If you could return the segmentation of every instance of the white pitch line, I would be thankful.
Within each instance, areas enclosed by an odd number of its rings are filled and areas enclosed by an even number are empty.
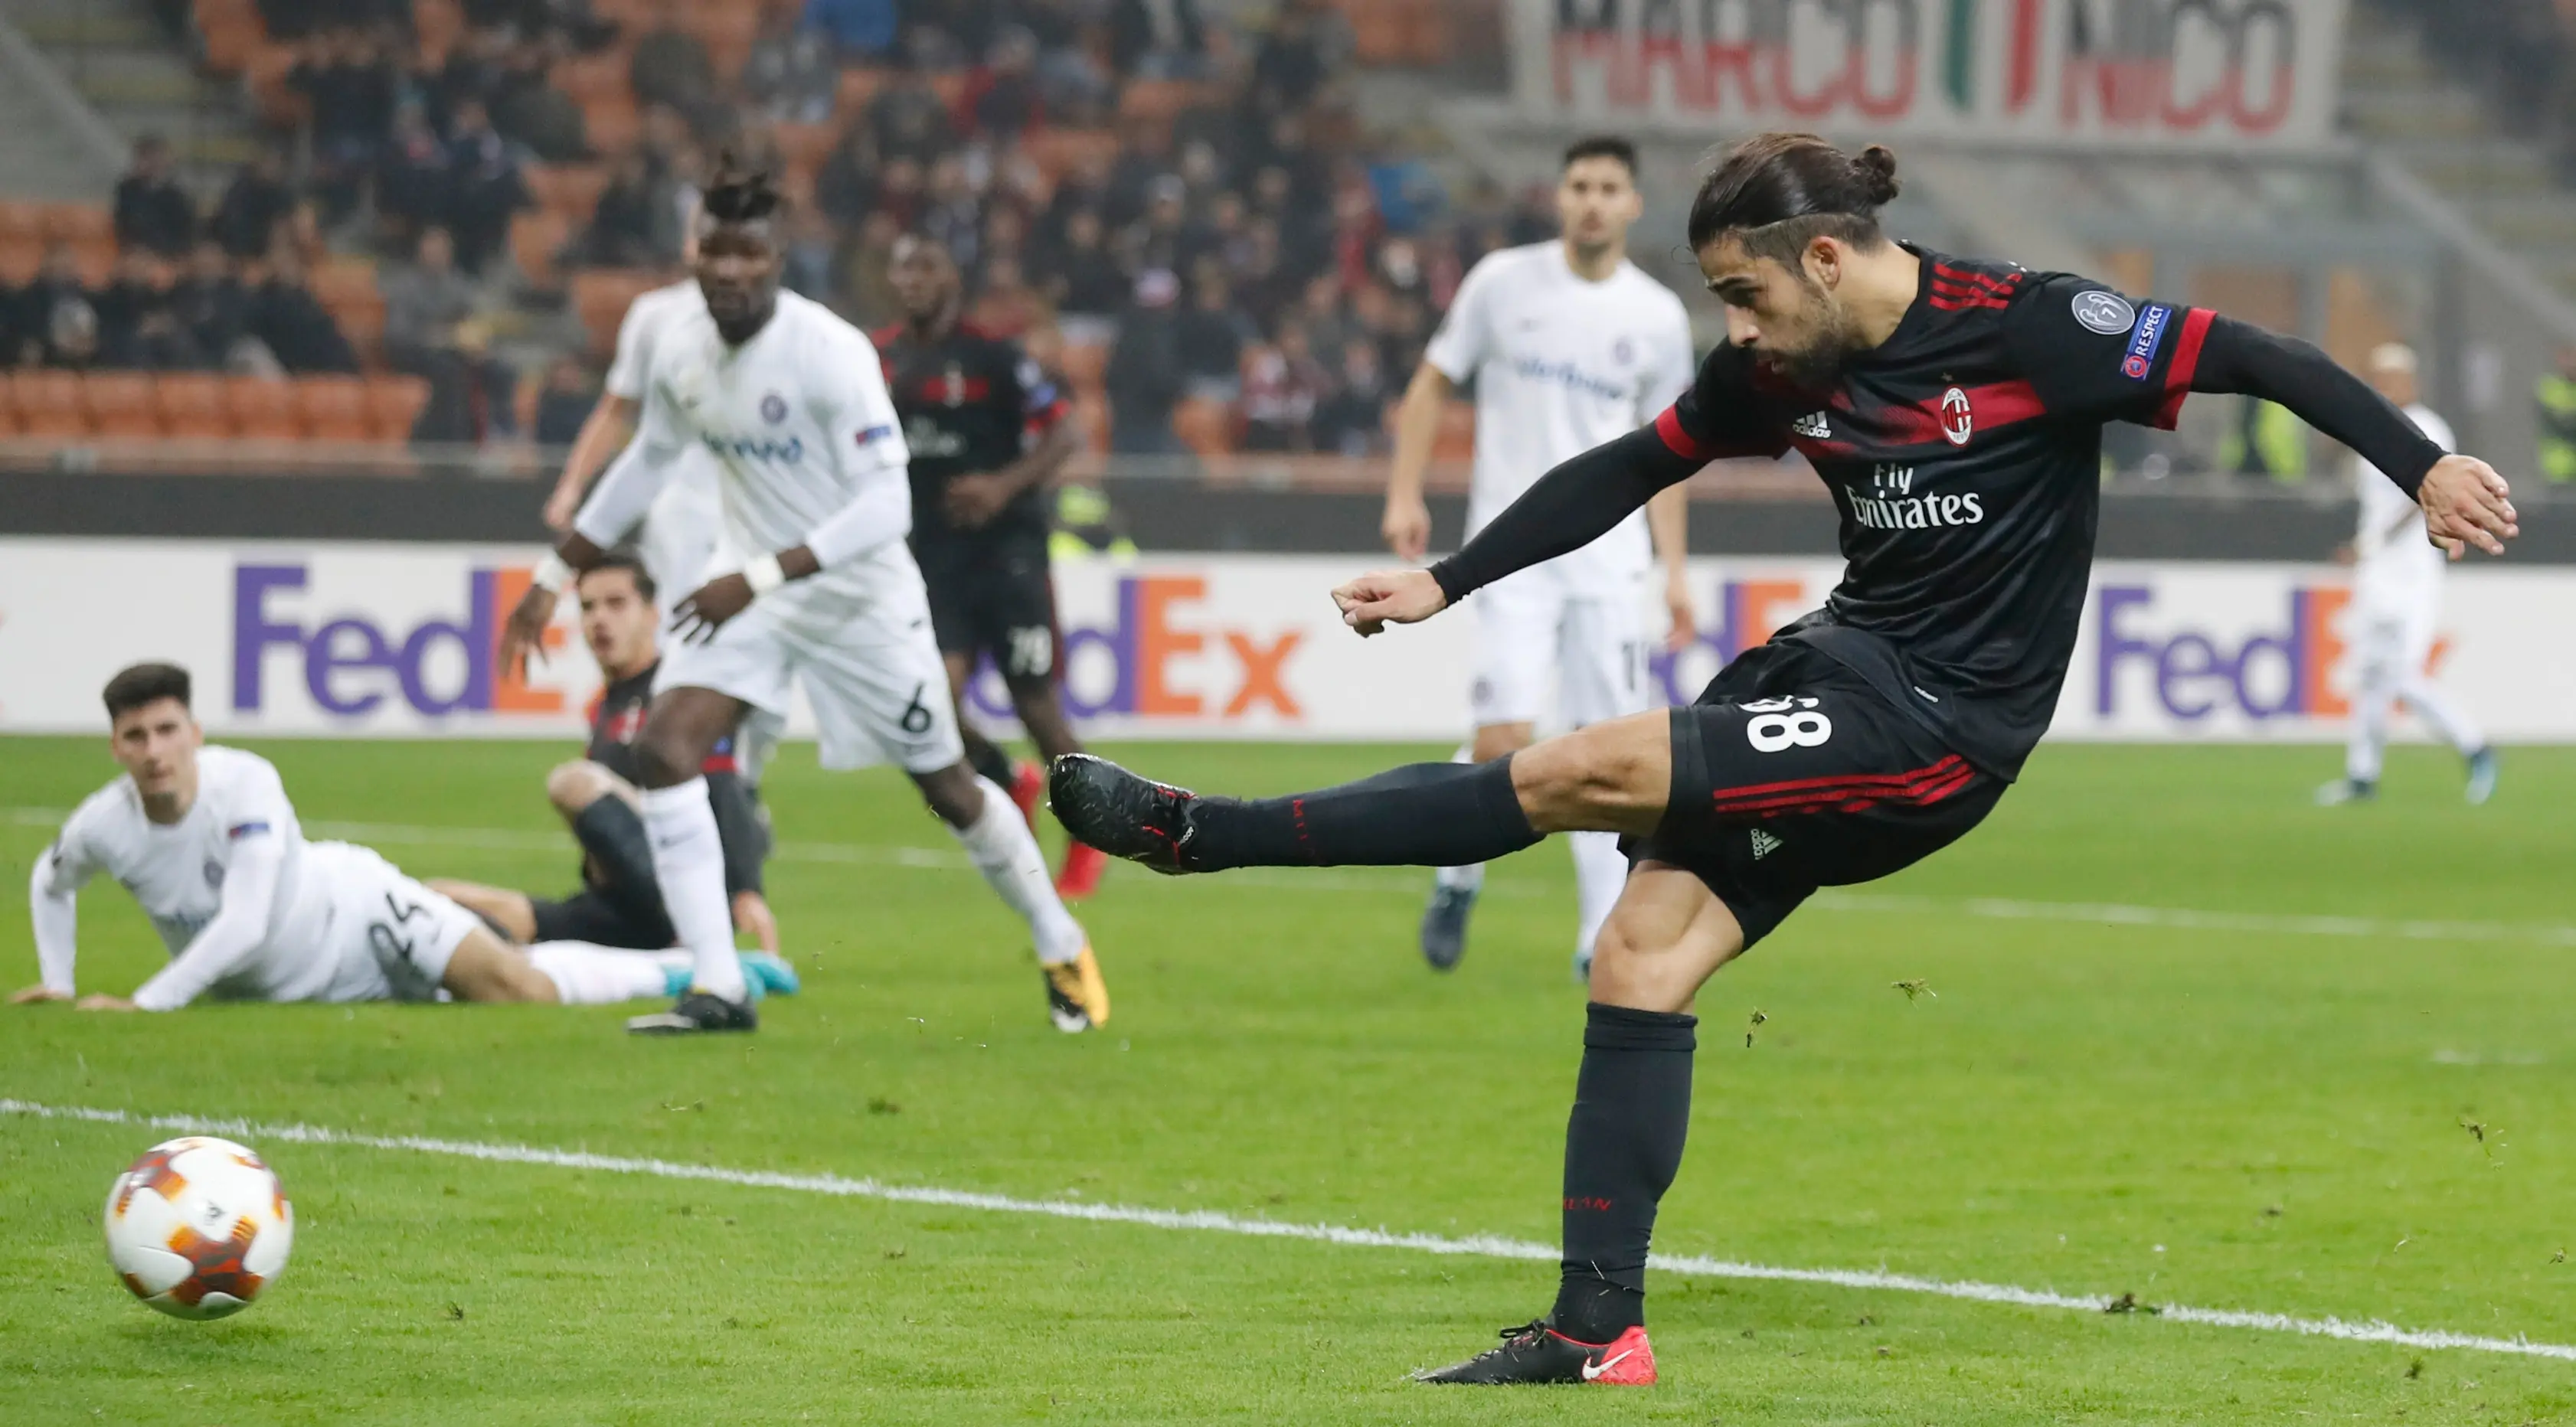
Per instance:
[[[1821,911],[1873,914],[1940,915],[2137,928],[2373,940],[2453,941],[2576,946],[2576,925],[2261,913],[2106,903],[2067,903],[1997,898],[1938,899],[1912,895],[1827,889],[1807,904]],[[307,833],[365,843],[571,853],[576,847],[567,834],[534,831],[325,821],[305,824]],[[1338,868],[1334,869],[1254,868],[1224,873],[1223,883],[1179,878],[1179,886],[1256,885],[1311,891],[1422,895],[1423,880],[1410,869]],[[830,865],[895,867],[913,870],[968,871],[972,864],[955,849],[791,841],[778,844],[770,855],[776,860]],[[65,810],[15,806],[1,811],[14,825],[53,828],[69,815]],[[1551,896],[1546,889],[1507,882],[1488,886],[1485,896]]]
[[[353,1133],[324,1127],[61,1106],[0,1097],[0,1114],[214,1134],[243,1140],[361,1148],[560,1168],[1083,1221],[1496,1259],[1556,1262],[1561,1254],[1554,1246],[1487,1235],[1452,1237],[1323,1224],[1300,1224],[1220,1213],[1028,1198],[819,1174],[790,1174],[500,1143]],[[1976,1302],[2095,1313],[2113,1312],[2116,1299],[1970,1281],[1941,1280],[1880,1271],[1794,1268],[1696,1256],[1654,1255],[1650,1265],[1660,1272],[1689,1276],[1786,1282],[1917,1294]],[[2169,1321],[2426,1349],[2452,1349],[2576,1361],[2576,1346],[2430,1330],[2408,1330],[2378,1320],[2356,1321],[2169,1304],[2142,1307],[2136,1311]]]

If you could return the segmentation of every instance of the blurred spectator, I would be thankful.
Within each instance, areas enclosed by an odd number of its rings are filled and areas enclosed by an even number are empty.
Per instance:
[[[815,176],[815,204],[835,222],[853,227],[874,207],[878,182],[878,161],[872,134],[866,124],[849,124]]]
[[[232,272],[232,265],[221,245],[210,240],[199,243],[189,257],[187,271],[171,289],[169,302],[173,314],[209,365],[229,365],[247,334],[250,314],[250,295]]]
[[[1177,319],[1175,340],[1189,395],[1232,402],[1240,393],[1241,360],[1249,325],[1233,308],[1230,290],[1221,267],[1209,260],[1193,271],[1189,306]]]
[[[1251,451],[1304,452],[1314,448],[1313,420],[1330,380],[1309,349],[1303,328],[1291,322],[1280,327],[1277,344],[1254,348],[1246,360],[1242,404],[1246,422],[1242,447]]]
[[[1187,384],[1175,307],[1179,297],[1179,280],[1166,269],[1147,271],[1135,284],[1132,301],[1121,315],[1118,334],[1107,364],[1104,381],[1112,410],[1111,450],[1119,454],[1168,455],[1180,450],[1170,420]]]
[[[955,141],[947,109],[922,75],[904,72],[885,84],[869,103],[865,118],[880,162],[908,159],[925,166],[951,148]]]
[[[589,157],[585,118],[578,102],[553,84],[550,75],[556,47],[531,43],[519,46],[503,69],[501,87],[486,102],[493,126],[505,139],[522,146],[546,162],[575,162]]]
[[[979,294],[966,315],[976,324],[996,336],[1015,339],[1046,320],[1048,313],[1041,296],[1027,285],[1017,258],[999,257],[988,260]]]
[[[134,247],[121,252],[110,283],[91,298],[97,319],[97,354],[103,365],[137,370],[174,371],[197,369],[209,364],[172,309],[169,278],[161,260],[146,250]]]
[[[378,285],[386,306],[385,343],[387,361],[397,370],[424,377],[431,383],[431,401],[417,436],[425,440],[472,441],[486,434],[507,434],[512,424],[513,377],[506,366],[488,355],[488,329],[474,284],[456,269],[453,244],[445,230],[432,227],[421,235],[413,261],[387,264],[379,273]]]
[[[360,184],[392,129],[399,81],[394,68],[370,32],[353,26],[326,32],[288,74],[288,84],[306,96],[310,104],[308,134],[313,160],[316,190],[335,219],[355,206]]]
[[[272,256],[268,278],[252,295],[249,329],[287,372],[299,375],[318,373],[356,373],[359,369],[357,354],[330,314],[315,297],[308,285],[302,258],[291,247],[281,244]]]
[[[963,271],[973,271],[980,259],[981,217],[979,202],[961,155],[945,154],[931,164],[922,204],[912,226],[946,248]]]
[[[683,0],[657,0],[652,9],[656,24],[635,45],[630,63],[630,83],[638,103],[668,105],[689,116],[693,125],[701,122],[701,111],[713,102],[717,90],[713,62],[704,44],[682,27],[687,12]]]
[[[49,321],[41,336],[41,363],[48,367],[72,370],[87,370],[100,362],[99,341],[99,321],[95,308],[84,300],[72,299],[56,304],[51,310]]]
[[[134,144],[132,169],[117,183],[114,193],[114,232],[121,248],[139,248],[171,258],[186,254],[196,235],[198,223],[194,203],[170,175],[170,149],[165,138],[147,133]]]
[[[834,234],[828,219],[812,205],[795,205],[789,212],[784,223],[782,283],[787,289],[819,302],[828,302],[831,296],[834,258]]]
[[[270,248],[278,223],[295,207],[296,197],[286,181],[283,156],[274,149],[264,151],[238,171],[224,192],[209,225],[213,234],[228,255],[241,261],[262,257]]]
[[[1146,211],[1157,184],[1171,176],[1173,159],[1168,130],[1160,125],[1139,121],[1122,129],[1120,149],[1096,201],[1113,230],[1131,225]]]
[[[1386,450],[1385,409],[1393,394],[1386,384],[1376,344],[1365,337],[1355,336],[1346,341],[1341,353],[1342,370],[1333,390],[1319,403],[1314,420],[1314,440],[1317,448],[1350,456],[1380,455]]]
[[[470,101],[460,106],[449,147],[452,194],[447,215],[459,264],[468,272],[480,273],[487,261],[503,246],[512,214],[534,204],[525,184],[517,155],[491,125],[482,104]]]
[[[806,0],[800,23],[805,28],[826,36],[844,59],[874,58],[894,46],[897,28],[896,0]]]
[[[446,223],[452,194],[448,149],[431,127],[426,113],[417,104],[405,104],[398,113],[393,133],[379,155],[375,180],[375,203],[381,239],[386,251],[409,251],[423,228]]]
[[[1325,62],[1317,41],[1314,16],[1305,0],[1283,0],[1260,44],[1253,64],[1250,106],[1254,112],[1266,113],[1303,107],[1314,96],[1326,77]]]
[[[578,259],[587,264],[613,267],[642,266],[675,260],[679,250],[662,246],[665,226],[661,218],[668,206],[668,194],[652,178],[645,155],[632,150],[618,160],[594,210],[590,224],[577,242]]]
[[[557,359],[548,369],[535,412],[533,437],[537,445],[551,447],[571,445],[577,438],[598,397],[585,367],[576,359],[568,356]]]
[[[1206,67],[1207,33],[1196,0],[1112,0],[1108,14],[1109,46],[1113,70],[1122,79],[1134,77],[1182,79],[1199,77]]]
[[[21,353],[20,359],[59,365],[53,357],[62,335],[85,325],[91,349],[95,348],[96,316],[83,283],[76,255],[68,245],[57,242],[47,245],[37,275],[17,295],[17,331],[31,351]]]
[[[1348,311],[1336,275],[1328,272],[1316,275],[1307,282],[1300,302],[1295,310],[1297,322],[1306,330],[1311,350],[1329,357],[1342,351],[1349,340],[1363,334],[1359,325]]]
[[[962,102],[976,132],[993,137],[1015,137],[1037,126],[1044,118],[1035,70],[1039,50],[1034,36],[1024,28],[1011,25],[994,42],[986,63],[970,73]]]
[[[266,34],[272,41],[289,42],[303,39],[313,34],[331,8],[330,0],[257,0],[256,8],[261,17]]]
[[[892,213],[881,208],[863,219],[844,263],[842,290],[853,322],[871,329],[899,319],[903,311],[890,282],[891,251],[904,230]]]
[[[774,7],[768,10],[761,35],[749,53],[740,81],[741,94],[773,122],[818,123],[830,118],[836,98],[839,74],[832,40],[821,31],[800,27],[794,14]]]
[[[434,127],[443,130],[452,126],[457,110],[469,101],[482,104],[488,111],[501,95],[506,80],[505,67],[515,45],[515,34],[507,28],[472,27],[452,44],[441,67],[420,87]]]
[[[1239,259],[1230,265],[1238,306],[1261,329],[1273,328],[1298,299],[1303,285],[1297,274],[1288,270],[1284,263],[1277,224],[1267,217],[1252,219],[1247,225]]]
[[[1154,181],[1142,216],[1125,237],[1131,259],[1143,267],[1179,270],[1183,265],[1187,222],[1186,185],[1178,176],[1166,175]]]
[[[1068,319],[1076,317],[1104,322],[1114,317],[1134,285],[1105,246],[1101,218],[1095,210],[1081,209],[1069,216],[1064,232],[1064,243],[1040,270],[1039,285]]]

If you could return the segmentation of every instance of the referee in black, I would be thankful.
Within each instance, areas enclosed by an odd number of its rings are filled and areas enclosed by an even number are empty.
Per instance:
[[[1462,864],[1498,857],[1560,830],[1607,829],[1626,835],[1632,873],[1600,939],[1564,1164],[1562,1285],[1549,1315],[1505,1332],[1500,1346],[1424,1379],[1454,1383],[1653,1382],[1653,1355],[1643,1328],[1644,1269],[1657,1202],[1679,1168],[1688,1120],[1697,988],[1822,886],[1867,882],[1907,866],[1965,834],[1996,804],[2049,724],[2076,640],[2094,546],[2101,428],[2114,420],[2170,427],[2188,392],[2238,393],[2278,403],[2391,477],[2422,505],[2435,544],[2498,554],[2519,528],[2504,480],[2482,460],[2444,453],[2388,402],[2312,346],[2203,310],[2132,299],[2082,277],[1944,256],[1886,238],[1875,214],[1897,191],[1894,155],[1877,146],[1851,156],[1810,135],[1770,133],[1736,146],[1703,182],[1690,212],[1688,240],[1729,327],[1688,392],[1653,424],[1560,465],[1456,554],[1428,569],[1367,574],[1333,592],[1348,624],[1363,635],[1428,618],[1505,575],[1580,547],[1714,457],[1802,451],[1837,501],[1846,575],[1824,606],[1733,661],[1690,706],[1588,726],[1490,765],[1419,764],[1330,790],[1255,801],[1195,796],[1083,756],[1058,761],[1051,777],[1054,808],[1076,837],[1171,873],[1257,865]]]

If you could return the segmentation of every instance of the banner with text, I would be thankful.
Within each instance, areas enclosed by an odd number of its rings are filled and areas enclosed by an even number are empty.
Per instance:
[[[102,732],[99,690],[116,669],[143,659],[174,659],[196,672],[199,716],[220,735],[579,737],[599,679],[564,603],[549,662],[521,682],[495,672],[492,651],[540,550],[467,546],[0,539],[0,732]],[[1341,627],[1327,590],[1372,562],[1363,557],[1164,556],[1058,567],[1066,704],[1096,737],[1454,740],[1467,726],[1474,606],[1366,641]],[[2332,566],[2107,561],[2097,566],[2052,736],[2139,741],[2341,738],[2347,720],[2355,636],[2347,573]],[[2497,738],[2576,742],[2576,569],[2466,566],[2449,576],[2432,671]],[[1664,698],[1686,700],[1731,656],[1822,601],[1841,571],[1832,560],[1702,559],[1692,566],[1699,630],[1683,651],[1653,661]],[[969,689],[970,716],[996,724],[1008,716],[1002,685],[988,668]]]
[[[1515,101],[1535,117],[1708,130],[1815,129],[1860,140],[1925,137],[2070,146],[2115,143],[2230,151],[2321,146],[2333,133],[2345,0],[1509,0]]]

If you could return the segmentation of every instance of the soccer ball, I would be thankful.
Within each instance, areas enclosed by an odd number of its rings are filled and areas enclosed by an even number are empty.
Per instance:
[[[147,1305],[171,1316],[197,1320],[221,1318],[243,1310],[285,1268],[293,1238],[292,1211],[275,1174],[249,1148],[218,1138],[190,1135],[152,1147],[112,1184],[105,1204],[104,1226],[109,1256],[126,1287]]]

